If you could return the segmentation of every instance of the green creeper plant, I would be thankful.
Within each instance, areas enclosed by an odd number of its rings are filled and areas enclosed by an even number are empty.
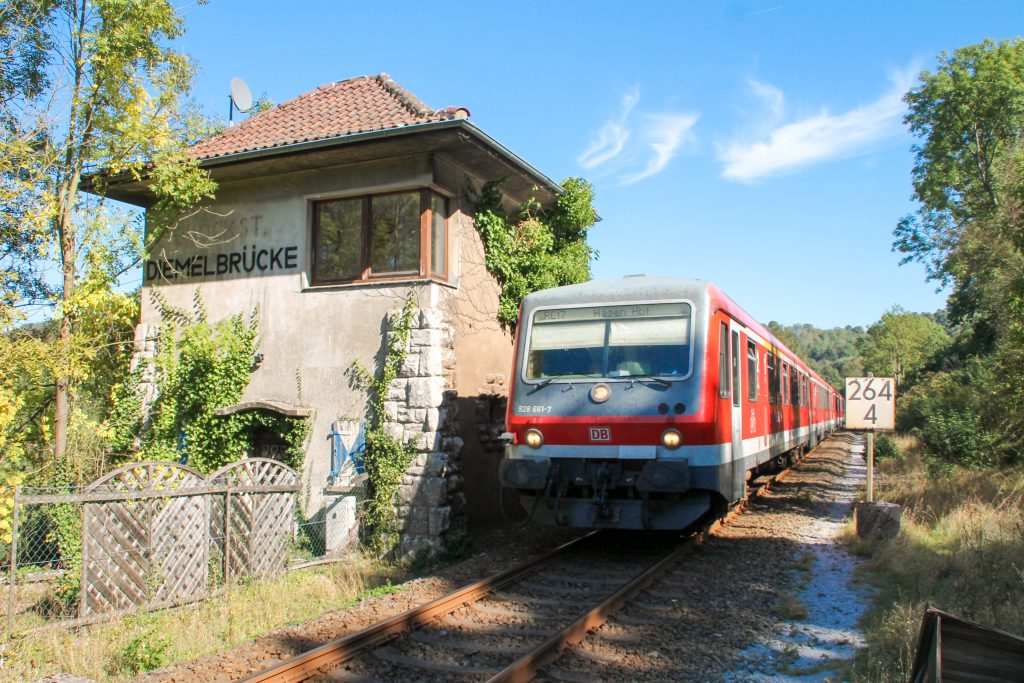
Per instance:
[[[390,385],[397,377],[407,355],[411,328],[415,309],[413,298],[410,294],[401,310],[390,316],[390,330],[385,339],[386,348],[383,362],[379,374],[374,374],[357,361],[352,362],[352,370],[357,380],[368,389],[369,397],[369,411],[366,427],[364,463],[367,475],[367,494],[362,511],[362,531],[367,548],[375,555],[383,557],[393,552],[398,543],[395,496],[402,477],[416,453],[412,447],[386,431],[387,413],[384,406]]]
[[[114,409],[108,424],[115,452],[130,453],[138,442],[145,460],[178,460],[187,457],[188,464],[203,473],[209,473],[243,456],[248,448],[252,431],[261,425],[282,436],[288,444],[284,461],[295,468],[302,465],[304,444],[310,431],[307,420],[260,411],[251,411],[225,416],[215,415],[215,409],[238,403],[250,380],[254,355],[258,347],[256,310],[246,320],[239,314],[215,323],[208,322],[205,308],[197,289],[192,312],[168,305],[158,292],[154,294],[163,321],[157,340],[158,352],[152,363],[155,369],[157,397],[150,408],[147,425],[143,420],[139,386],[142,375],[141,367],[122,385],[115,389]]]
[[[65,571],[56,581],[53,586],[53,596],[57,604],[64,610],[75,609],[80,596],[81,580],[82,526],[82,512],[80,506],[72,503],[61,503],[52,505],[46,508],[51,526],[46,538],[47,542],[56,545]],[[57,462],[52,481],[59,486],[71,487],[74,480],[70,471],[70,465],[65,462]]]
[[[485,264],[501,285],[498,319],[507,329],[514,330],[521,300],[529,293],[547,288],[584,282],[590,279],[590,260],[598,254],[586,241],[587,232],[599,218],[593,206],[593,186],[579,177],[564,180],[554,206],[545,210],[534,197],[528,200],[511,216],[504,210],[500,181],[488,182],[475,198],[474,217],[485,246]]]

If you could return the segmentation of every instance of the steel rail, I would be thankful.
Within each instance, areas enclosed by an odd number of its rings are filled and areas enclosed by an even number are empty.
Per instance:
[[[550,637],[491,678],[486,683],[525,683],[532,680],[540,671],[558,659],[567,646],[578,644],[592,631],[600,627],[620,608],[653,582],[672,565],[693,551],[708,536],[712,535],[743,512],[747,502],[765,493],[776,483],[788,476],[794,466],[805,460],[809,453],[789,467],[771,477],[724,516],[714,521],[704,530],[643,572],[606,599],[602,603]]]
[[[291,659],[242,680],[246,683],[279,682],[296,682],[306,680],[325,668],[340,665],[362,651],[440,616],[447,614],[477,600],[509,583],[533,572],[564,551],[596,535],[600,531],[594,531],[563,544],[545,554],[504,571],[496,575],[464,587],[448,595],[414,608],[352,634],[329,642]]]
[[[291,659],[244,679],[241,683],[288,682],[305,681],[325,669],[338,666],[365,650],[478,600],[490,593],[533,572],[564,551],[601,532],[596,530],[560,546],[545,554],[426,604],[414,608],[352,634],[329,642]],[[606,599],[602,603],[550,637],[490,679],[488,683],[529,681],[541,670],[555,661],[566,646],[578,643],[590,632],[600,627],[615,612],[677,562],[744,511],[748,502],[768,491],[773,485],[788,476],[795,465],[807,459],[814,451],[812,450],[787,468],[772,476],[722,517],[715,520],[692,538],[650,567]]]
[[[530,652],[524,655],[493,677],[488,679],[488,683],[517,683],[529,681],[542,669],[557,659],[565,646],[580,642],[590,631],[603,625],[610,616],[662,574],[667,568],[692,551],[697,541],[691,539],[643,572],[606,599],[602,603],[547,639]]]

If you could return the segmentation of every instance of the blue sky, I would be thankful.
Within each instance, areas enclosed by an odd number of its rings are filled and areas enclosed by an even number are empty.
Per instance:
[[[594,183],[602,221],[590,235],[600,254],[592,273],[602,279],[637,273],[701,277],[713,281],[760,320],[825,326],[870,324],[892,305],[923,312],[941,308],[946,298],[916,265],[898,266],[899,256],[891,252],[892,231],[900,217],[911,212],[912,141],[902,124],[902,95],[923,68],[933,68],[937,54],[985,39],[1016,38],[1024,26],[1023,2],[792,2],[785,0],[722,2],[413,2],[363,3],[263,0],[216,0],[183,10],[189,30],[178,46],[199,63],[194,99],[208,112],[226,118],[229,80],[237,75],[278,104],[326,83],[385,71],[431,107],[467,106],[475,124],[555,180],[580,175]]]

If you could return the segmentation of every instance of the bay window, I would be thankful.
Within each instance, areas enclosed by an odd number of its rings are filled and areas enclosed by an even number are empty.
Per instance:
[[[312,281],[313,285],[384,279],[402,279],[424,277],[447,278],[447,200],[442,196],[426,189],[320,201],[313,203],[313,246]]]

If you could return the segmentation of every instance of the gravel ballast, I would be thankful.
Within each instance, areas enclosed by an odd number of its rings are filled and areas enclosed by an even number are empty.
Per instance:
[[[854,625],[861,613],[862,593],[850,588],[854,561],[834,542],[863,474],[863,460],[852,435],[841,434],[820,445],[790,476],[750,505],[749,509],[643,593],[605,625],[559,659],[539,680],[662,681],[840,681],[835,672],[862,642]],[[397,593],[365,600],[347,610],[328,613],[316,620],[277,630],[240,647],[150,673],[137,681],[235,681],[311,648],[357,630],[494,573],[582,532],[564,529],[510,524],[480,536],[477,555],[428,577],[407,583]]]

